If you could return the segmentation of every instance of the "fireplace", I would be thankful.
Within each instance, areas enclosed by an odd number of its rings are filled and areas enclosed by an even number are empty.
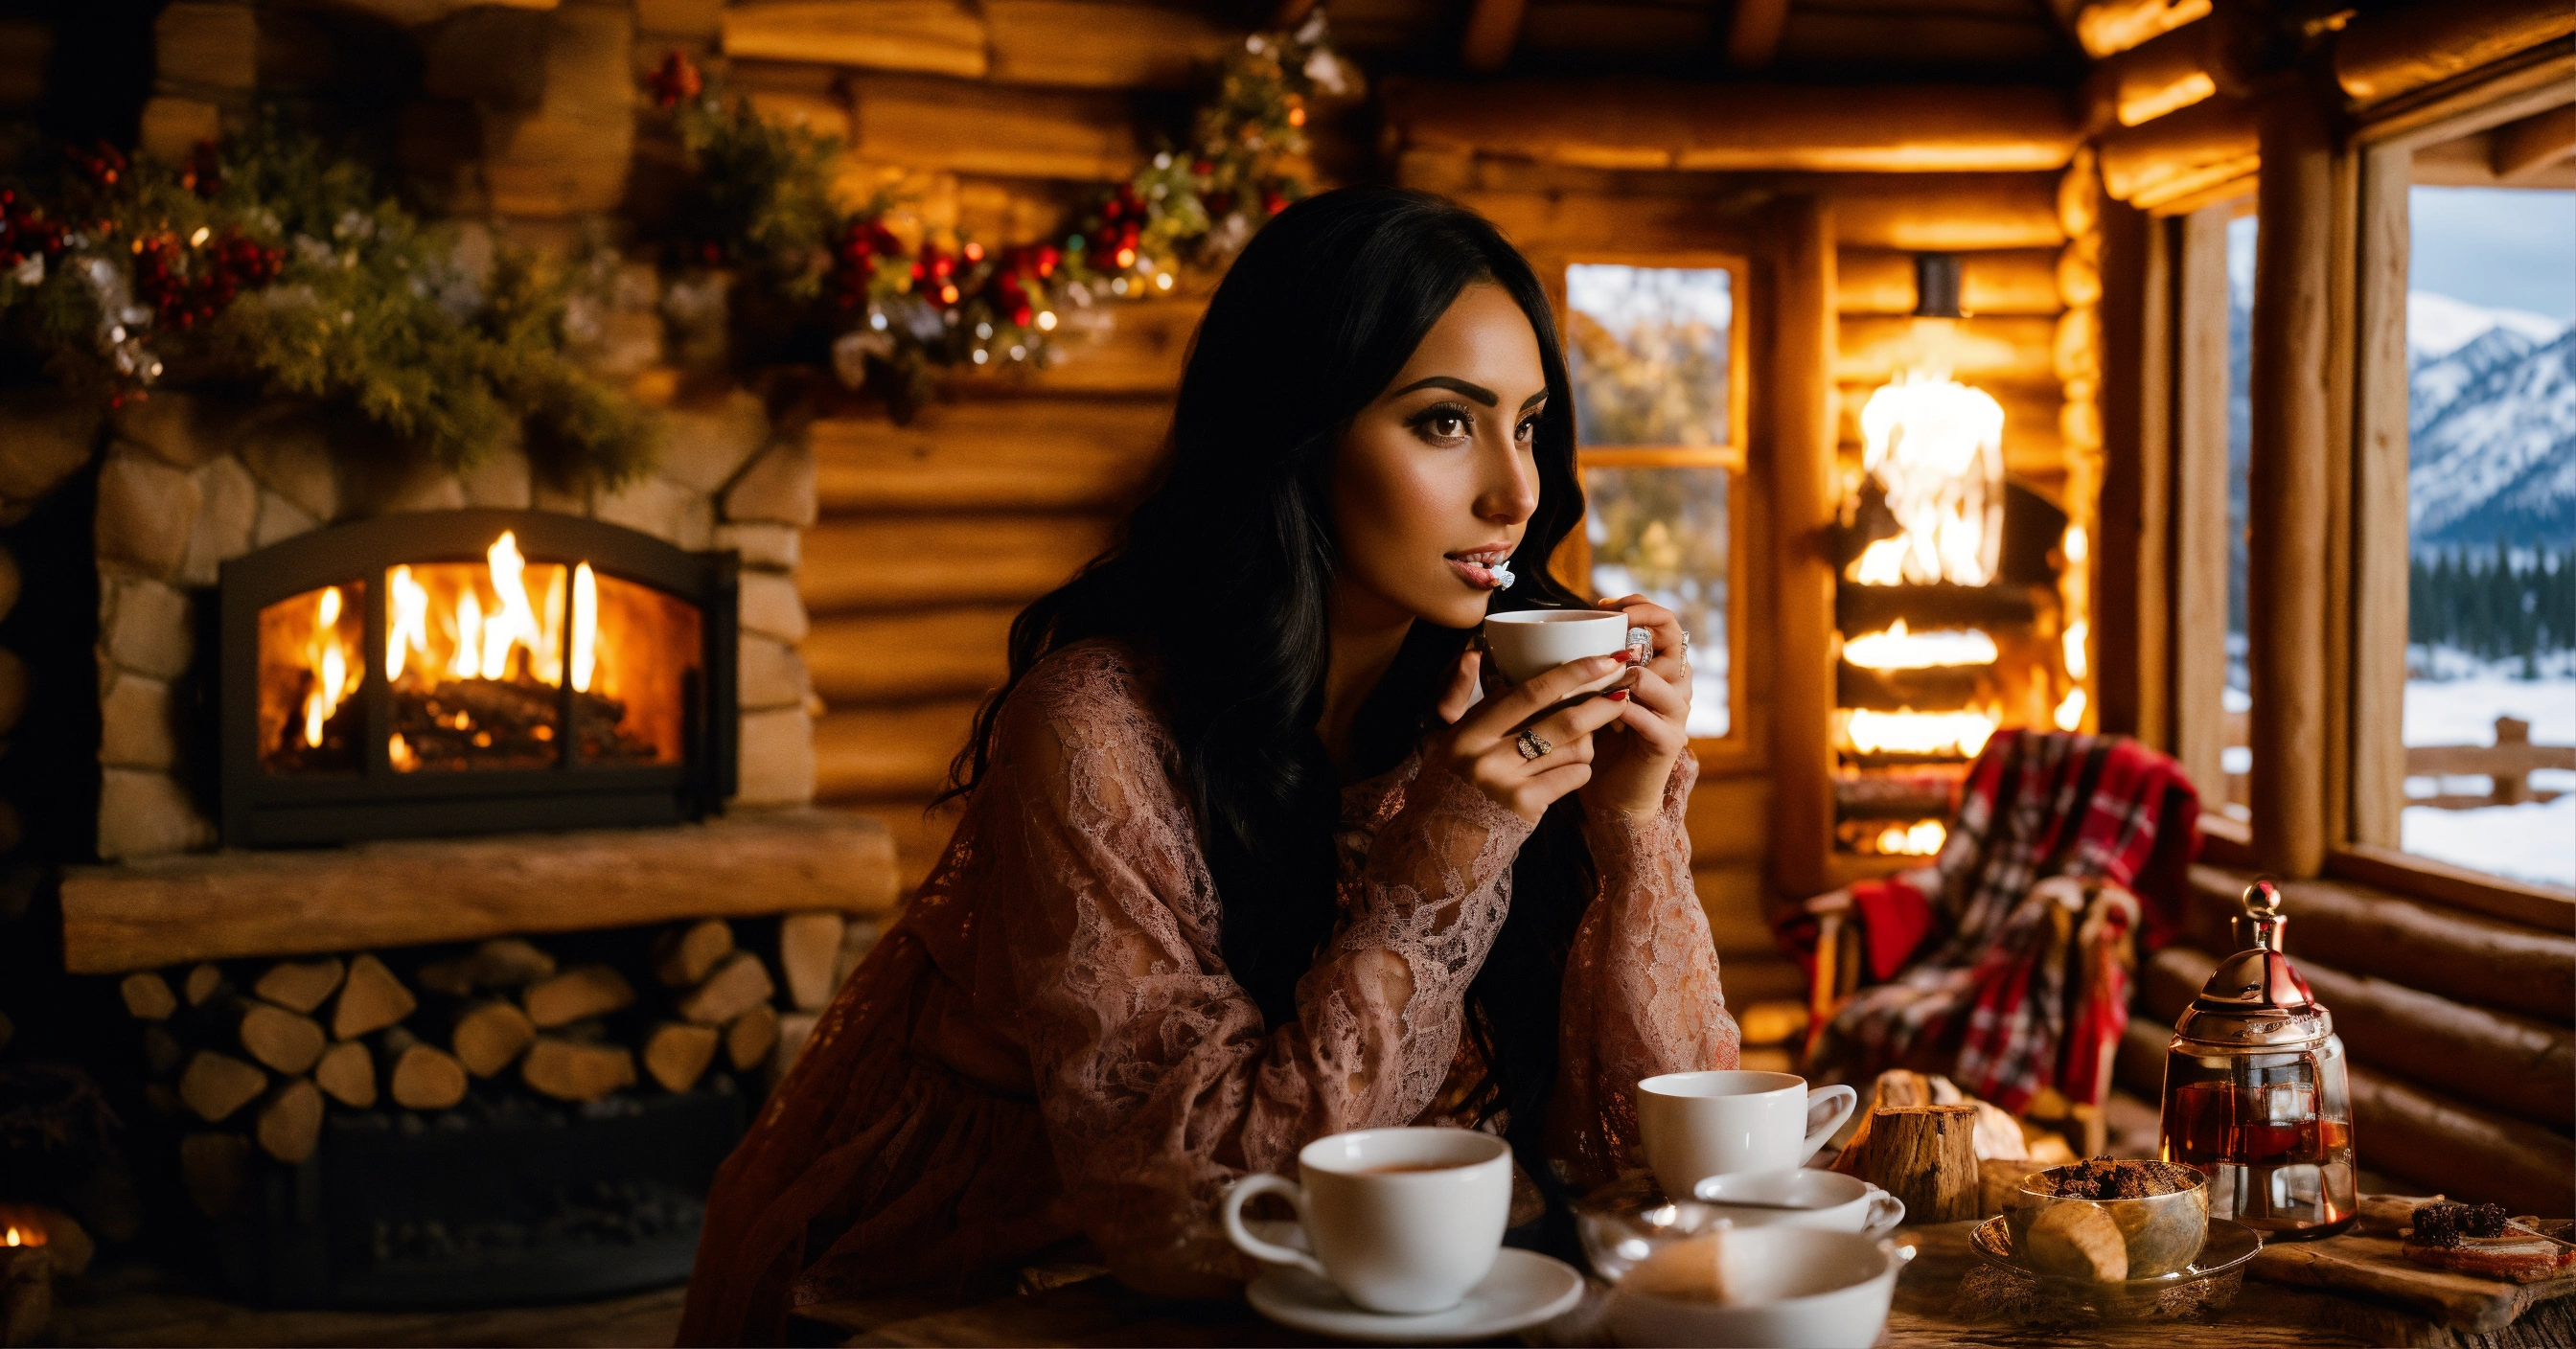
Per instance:
[[[1919,314],[1925,362],[1873,392],[1860,411],[1863,463],[1842,504],[1835,623],[1841,639],[1834,727],[1835,850],[1850,856],[1924,859],[1939,853],[1965,769],[1999,728],[2079,725],[2083,714],[2081,616],[2061,591],[2061,574],[2084,546],[2060,509],[2004,471],[2004,408],[1985,391],[1955,381],[1938,364],[1947,313]],[[1926,282],[1919,293],[1935,297],[1943,287]]]
[[[713,814],[736,786],[737,563],[734,553],[693,552],[605,521],[526,510],[471,509],[390,515],[294,537],[221,566],[219,715],[222,837],[231,846],[307,845],[375,838],[673,823]]]

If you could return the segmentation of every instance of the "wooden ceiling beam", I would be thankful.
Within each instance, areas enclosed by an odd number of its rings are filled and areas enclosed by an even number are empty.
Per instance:
[[[2337,38],[2332,62],[2339,85],[2357,105],[2371,105],[2476,69],[2551,40],[2576,34],[2576,7],[2559,0],[2453,0],[2445,4],[2413,6],[2355,19]]]
[[[2500,181],[2513,182],[2538,175],[2576,151],[2576,104],[2565,105],[2495,128],[2490,134],[2489,164]]]
[[[1768,67],[1777,55],[1787,18],[1788,0],[1736,0],[1727,38],[1727,61],[1736,70],[1758,70]]]
[[[2095,132],[2118,126],[2137,126],[2207,99],[2218,92],[2208,53],[2213,33],[2211,20],[2201,19],[2175,28],[2097,63],[2085,82],[2086,126]]]
[[[2206,16],[2212,9],[2212,0],[2092,0],[2077,11],[2074,25],[2077,38],[2088,55],[2098,60],[2134,48],[2160,35]]]
[[[1402,148],[1479,151],[1584,167],[1647,170],[1882,172],[2051,170],[2068,163],[2081,136],[2068,96],[2061,90],[2025,87],[1877,86],[1861,97],[1852,90],[1813,86],[1691,84],[1656,80],[1518,80],[1502,85],[1390,79],[1383,86],[1387,122]]]
[[[1499,71],[1505,66],[1518,43],[1526,8],[1526,0],[1475,0],[1462,38],[1460,61],[1463,68],[1472,73],[1489,74]]]

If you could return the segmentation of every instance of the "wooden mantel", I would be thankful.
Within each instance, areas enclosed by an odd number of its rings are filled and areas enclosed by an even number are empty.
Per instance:
[[[313,851],[229,851],[71,870],[62,885],[66,969],[73,974],[111,974],[200,960],[306,954],[637,925],[700,917],[749,917],[820,909],[872,915],[892,908],[898,888],[891,834],[875,820],[830,810],[752,814],[676,827],[382,842]]]
[[[2067,165],[2082,135],[2072,96],[2065,90],[2032,87],[1876,86],[1864,89],[1743,83],[1685,83],[1647,79],[1533,79],[1470,83],[1388,78],[1382,86],[1387,125],[1406,149],[1481,151],[1589,168],[1726,171],[1938,172],[2055,170]]]

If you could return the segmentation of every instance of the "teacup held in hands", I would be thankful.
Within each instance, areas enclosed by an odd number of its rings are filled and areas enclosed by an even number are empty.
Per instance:
[[[1481,633],[1498,669],[1514,684],[1524,683],[1568,661],[1593,656],[1621,654],[1627,647],[1628,626],[1625,615],[1615,611],[1534,609],[1488,614]]]

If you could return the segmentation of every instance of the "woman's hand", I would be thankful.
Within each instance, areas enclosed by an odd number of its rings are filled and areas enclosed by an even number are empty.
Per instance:
[[[1586,805],[1640,816],[1661,810],[1664,788],[1680,755],[1688,751],[1687,722],[1693,693],[1683,632],[1674,614],[1640,595],[1630,595],[1595,606],[1624,613],[1630,628],[1646,628],[1654,634],[1654,656],[1636,671],[1630,684],[1603,699],[1619,709],[1617,733],[1604,738],[1589,782],[1582,791]]]
[[[1548,708],[1580,693],[1606,688],[1627,669],[1621,656],[1590,657],[1566,663],[1471,707],[1481,657],[1472,650],[1462,655],[1449,689],[1437,705],[1442,718],[1453,723],[1448,735],[1425,753],[1533,825],[1555,801],[1591,780],[1595,730],[1625,715],[1630,702],[1598,697],[1541,717]],[[1523,743],[1524,722],[1526,730],[1536,743]]]

